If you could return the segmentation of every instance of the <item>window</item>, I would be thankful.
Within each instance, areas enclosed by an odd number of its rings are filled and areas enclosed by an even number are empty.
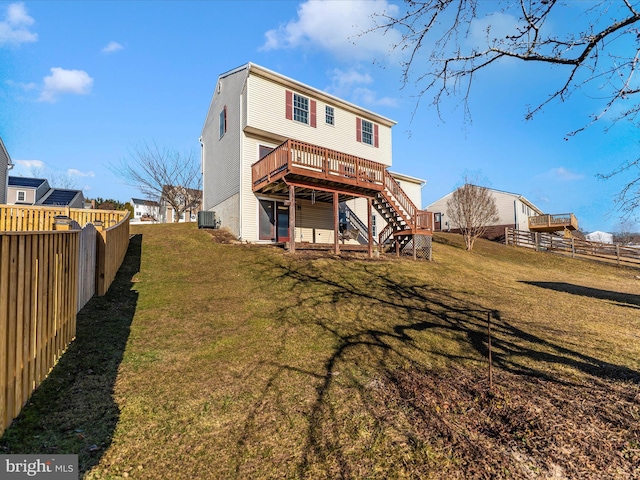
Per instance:
[[[371,216],[372,228],[372,234],[375,238],[377,236],[376,217],[377,216],[373,215]]]
[[[219,138],[223,137],[227,130],[227,110],[226,105],[220,113],[219,122]]]
[[[378,148],[379,144],[378,133],[378,125],[366,120],[360,118],[356,118],[356,138],[358,142],[364,143]]]
[[[302,123],[308,124],[309,108],[309,99],[298,94],[294,94],[293,99],[293,119]]]
[[[317,102],[314,100],[292,92],[288,90],[286,92],[286,119],[295,121],[306,124],[316,129],[316,106]]]
[[[362,120],[362,142],[371,145],[373,145],[373,125],[372,123],[365,120]]]
[[[26,192],[24,191],[18,191],[17,194],[17,201],[20,202],[25,202],[26,200]]]
[[[326,123],[329,125],[334,125],[334,108],[330,106],[326,106],[325,109]]]
[[[262,145],[259,145],[259,159],[261,159],[263,158],[274,150],[274,148]]]

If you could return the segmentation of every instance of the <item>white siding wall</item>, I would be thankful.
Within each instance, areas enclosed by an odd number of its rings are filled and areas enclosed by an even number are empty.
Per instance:
[[[256,75],[251,75],[248,80],[247,115],[246,126],[274,134],[282,137],[294,139],[368,159],[390,166],[392,158],[391,131],[390,127],[379,124],[379,148],[357,142],[356,137],[356,114],[341,108],[339,104],[331,104],[314,97],[303,91],[297,91]],[[317,101],[317,128],[292,120],[286,120],[286,93],[287,89]],[[334,125],[328,125],[325,121],[325,109],[326,105],[334,107],[335,117]],[[363,115],[362,117],[375,123],[374,119],[370,119]]]
[[[496,201],[498,209],[499,219],[492,225],[516,225],[517,229],[528,231],[528,217],[535,215],[535,211],[522,202],[517,195],[493,190],[491,192]],[[442,221],[442,230],[447,230],[445,222],[450,221],[447,210],[446,203],[453,193],[451,193],[427,206],[428,210],[437,213],[439,212],[444,214]],[[451,224],[450,228],[457,228],[456,225]]]
[[[217,218],[220,218],[222,227],[227,227],[238,236],[240,229],[238,218],[239,205],[233,206],[229,203],[238,202],[240,189],[242,121],[241,116],[241,94],[246,76],[247,70],[241,70],[218,80],[220,88],[216,88],[202,132],[203,152],[203,160],[202,164],[203,174],[203,210],[216,212]],[[227,112],[227,131],[220,139],[220,114],[226,105]]]
[[[492,194],[497,204],[499,219],[493,224],[500,225],[514,225],[516,222],[516,209],[515,202],[520,203],[517,199],[517,196],[508,193],[492,191]]]

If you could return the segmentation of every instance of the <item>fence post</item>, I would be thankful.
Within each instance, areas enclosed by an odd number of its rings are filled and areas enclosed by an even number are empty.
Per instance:
[[[539,251],[539,236],[538,232],[536,232],[534,233],[535,249],[537,251]]]
[[[507,227],[505,227],[505,245],[509,246],[509,232],[508,234],[509,228]]]
[[[620,253],[619,244],[616,244],[616,248],[617,264],[620,265]]]
[[[571,257],[574,258],[575,258],[575,239],[573,236],[571,239]]]

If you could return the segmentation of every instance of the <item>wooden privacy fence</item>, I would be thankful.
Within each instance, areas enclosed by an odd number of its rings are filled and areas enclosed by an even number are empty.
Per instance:
[[[614,244],[608,244],[577,239],[573,237],[567,238],[549,233],[521,231],[510,228],[505,228],[505,244],[533,248],[539,251],[545,251],[569,255],[573,258],[580,257],[585,257],[596,260],[612,263],[640,266],[640,248]]]
[[[88,223],[102,222],[105,227],[110,227],[121,222],[129,212],[125,211],[79,209],[63,207],[26,206],[10,205],[0,205],[0,231],[40,231],[53,230],[56,216],[64,216],[70,218],[82,226]]]
[[[77,299],[79,231],[5,233],[0,236],[0,426],[0,434],[18,414],[35,388],[41,383],[75,336]]]
[[[86,215],[82,212],[75,215],[81,220],[92,219],[97,225],[87,224],[81,229],[78,221],[59,218],[48,227],[50,231],[0,231],[0,435],[17,415],[33,391],[46,376],[75,336],[76,314],[94,294],[104,295],[113,281],[127,251],[129,240],[129,212],[95,212]],[[10,221],[12,226],[22,225],[26,229],[48,222],[50,215],[45,210],[26,207],[22,212],[19,208],[0,206],[0,215],[7,211],[16,212],[22,223]],[[57,212],[65,209],[51,209]]]

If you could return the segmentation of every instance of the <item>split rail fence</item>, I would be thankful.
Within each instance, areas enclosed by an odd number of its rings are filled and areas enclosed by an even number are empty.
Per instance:
[[[586,258],[621,265],[640,266],[640,248],[616,244],[610,244],[581,240],[573,237],[567,238],[549,233],[521,231],[510,228],[505,228],[505,244],[533,248],[537,250],[563,254],[576,258]]]
[[[32,393],[45,378],[75,337],[77,312],[95,295],[105,295],[127,251],[129,239],[129,212],[0,205],[0,435],[20,412]]]

